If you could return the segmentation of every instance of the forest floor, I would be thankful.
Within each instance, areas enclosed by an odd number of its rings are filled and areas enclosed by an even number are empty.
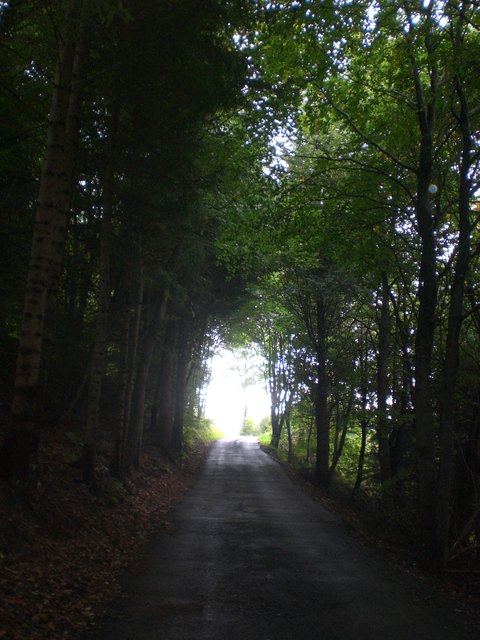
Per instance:
[[[21,503],[14,499],[6,485],[0,483],[0,640],[69,640],[77,637],[99,617],[119,591],[118,580],[123,570],[137,562],[147,539],[153,532],[168,529],[170,512],[194,481],[208,449],[208,445],[199,445],[183,463],[173,464],[159,458],[158,451],[148,449],[143,456],[141,472],[136,473],[123,483],[108,475],[106,446],[99,460],[99,491],[97,496],[92,495],[81,481],[81,471],[73,463],[78,456],[78,443],[62,434],[50,434],[43,443],[40,454],[38,482],[28,503]]]

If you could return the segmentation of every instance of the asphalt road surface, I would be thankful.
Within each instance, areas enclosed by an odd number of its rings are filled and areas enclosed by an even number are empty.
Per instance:
[[[281,466],[260,450],[257,442],[241,438],[231,441],[220,441],[213,446],[200,479],[177,509],[173,530],[158,537],[150,544],[142,568],[125,580],[125,594],[92,640],[463,640],[480,640],[480,631],[469,623],[464,611],[426,581],[418,580],[372,550],[365,548],[349,535],[341,520],[316,503],[288,478]]]

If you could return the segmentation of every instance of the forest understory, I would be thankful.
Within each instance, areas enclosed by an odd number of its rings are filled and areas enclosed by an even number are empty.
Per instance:
[[[19,501],[5,482],[0,485],[0,638],[7,640],[73,639],[78,637],[95,622],[119,591],[119,578],[124,570],[140,559],[146,540],[153,533],[168,529],[171,511],[194,480],[208,449],[208,445],[198,445],[176,463],[163,459],[156,449],[147,447],[143,453],[141,470],[122,480],[112,477],[108,471],[109,444],[105,441],[101,443],[97,469],[99,482],[97,495],[93,495],[81,481],[81,470],[75,463],[81,450],[72,432],[54,432],[48,434],[41,446],[37,483],[27,501]]]

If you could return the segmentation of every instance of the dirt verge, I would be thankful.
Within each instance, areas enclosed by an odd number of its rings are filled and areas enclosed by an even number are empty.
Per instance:
[[[38,479],[35,490],[27,503],[19,503],[4,483],[0,489],[0,639],[17,640],[70,640],[76,638],[100,616],[119,589],[118,576],[140,556],[145,542],[153,532],[168,528],[170,512],[194,480],[209,448],[201,445],[182,462],[174,464],[162,458],[155,449],[149,449],[143,455],[141,471],[121,481],[108,475],[107,463],[110,452],[105,449],[99,457],[98,471],[100,491],[98,496],[93,496],[81,482],[81,472],[72,463],[79,449],[63,435],[51,434],[42,446]]]

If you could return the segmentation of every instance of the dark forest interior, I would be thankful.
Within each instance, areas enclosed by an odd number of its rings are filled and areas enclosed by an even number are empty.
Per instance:
[[[480,9],[477,2],[429,0],[295,0],[280,2],[261,0],[14,0],[0,2],[0,514],[0,583],[8,629],[24,619],[14,638],[74,637],[102,608],[95,596],[137,552],[149,531],[166,526],[170,509],[191,482],[216,431],[203,410],[212,356],[221,348],[254,350],[264,361],[263,377],[272,403],[268,424],[245,426],[245,433],[261,433],[263,445],[363,532],[409,562],[435,573],[472,604],[480,602],[480,109]],[[78,604],[74,577],[62,584],[52,567],[65,564],[67,575],[78,576],[82,529],[91,564],[79,589],[93,593]],[[101,585],[86,587],[105,557],[113,558]],[[94,541],[116,539],[119,558],[113,550]],[[58,606],[69,612],[59,621]]]

